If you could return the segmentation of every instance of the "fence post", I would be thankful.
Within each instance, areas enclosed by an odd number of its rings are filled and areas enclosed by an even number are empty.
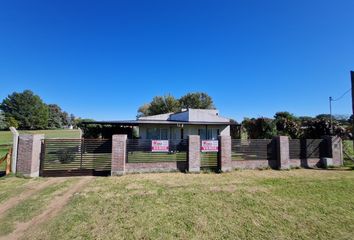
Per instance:
[[[190,135],[188,141],[189,141],[188,154],[188,171],[192,173],[199,173],[200,171],[201,160],[200,159],[200,136],[196,135]]]
[[[19,136],[18,144],[17,169],[17,173],[21,174],[27,177],[39,177],[41,151],[42,141],[44,138],[44,134],[24,134]]]
[[[231,145],[232,143],[231,136],[219,136],[219,140],[220,148],[219,146],[220,151],[219,156],[220,156],[218,160],[219,162],[219,167],[222,172],[227,172],[232,170],[231,153]]]
[[[19,134],[15,127],[10,127],[10,131],[12,132],[13,136],[13,141],[12,154],[11,171],[12,173],[16,173],[17,158],[18,148],[18,142]]]
[[[113,135],[112,138],[112,152],[111,171],[111,175],[114,176],[119,176],[124,175],[125,171],[126,155],[127,148],[126,150],[127,140],[127,135]]]
[[[289,138],[286,136],[280,136],[276,137],[277,148],[277,152],[278,168],[282,170],[285,170],[290,168],[290,163],[289,144]]]
[[[326,136],[322,138],[326,141],[326,151],[328,156],[327,157],[329,158],[322,158],[321,161],[323,167],[334,166],[342,166],[343,164],[343,151],[342,140],[340,137],[336,136]]]

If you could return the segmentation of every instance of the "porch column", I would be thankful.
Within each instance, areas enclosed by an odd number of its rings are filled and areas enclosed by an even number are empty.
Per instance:
[[[113,176],[117,176],[124,175],[125,172],[126,156],[127,135],[113,135],[112,138],[112,154],[111,171],[111,175]]]
[[[188,159],[188,171],[192,173],[199,173],[200,171],[200,136],[196,135],[191,135],[189,136]]]

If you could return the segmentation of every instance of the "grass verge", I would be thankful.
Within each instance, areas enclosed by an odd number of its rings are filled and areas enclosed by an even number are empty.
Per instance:
[[[57,195],[55,194],[60,194],[63,190],[69,187],[73,182],[77,181],[77,179],[71,179],[60,183],[51,185],[51,186],[45,188],[36,194],[25,200],[21,202],[16,206],[12,208],[7,212],[0,219],[0,236],[6,235],[12,232],[16,226],[16,223],[21,222],[25,222],[29,220],[36,215],[40,214],[41,210],[46,207],[47,203]]]
[[[354,171],[314,170],[269,171],[240,171],[224,174],[184,174],[180,173],[129,175],[123,177],[97,178],[81,192],[75,196],[63,212],[51,221],[43,225],[38,229],[27,234],[25,239],[177,239],[315,239],[350,239],[354,233]]]

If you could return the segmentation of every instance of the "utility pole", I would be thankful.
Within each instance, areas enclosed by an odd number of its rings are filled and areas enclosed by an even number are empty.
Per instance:
[[[330,130],[330,134],[332,137],[334,132],[333,123],[332,108],[332,104],[333,98],[331,97],[329,97],[330,113],[330,128],[331,126]]]
[[[354,116],[354,71],[351,71],[351,84],[352,100],[352,112]],[[352,119],[353,123],[352,124],[352,132],[353,144],[353,148],[354,146],[354,119]]]

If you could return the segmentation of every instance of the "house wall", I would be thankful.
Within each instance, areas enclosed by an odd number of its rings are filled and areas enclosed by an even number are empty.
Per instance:
[[[201,129],[212,129],[213,133],[215,139],[217,139],[217,129],[219,129],[219,135],[224,136],[230,136],[230,126],[220,125],[211,125],[207,126],[203,125],[187,125],[183,126],[183,139],[187,139],[189,135],[198,135],[198,130]],[[149,128],[167,129],[168,131],[168,138],[173,139],[180,139],[181,137],[181,128],[176,126],[177,125],[163,125],[149,124],[139,125],[139,137],[142,139],[148,139],[147,132]]]

